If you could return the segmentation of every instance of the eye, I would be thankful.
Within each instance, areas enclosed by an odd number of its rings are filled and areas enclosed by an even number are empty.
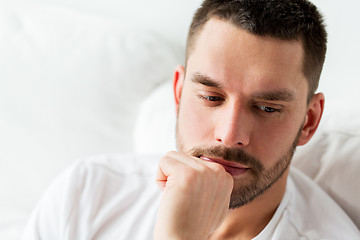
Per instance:
[[[225,100],[224,97],[220,96],[213,95],[199,94],[198,97],[201,102],[204,106],[212,107],[216,107],[222,105]]]
[[[259,109],[267,113],[279,112],[281,110],[273,108],[272,107],[262,106],[258,106]]]
[[[281,113],[283,109],[281,108],[283,108],[280,104],[278,107],[266,105],[261,104],[257,104],[254,106],[257,111],[260,115],[267,116],[276,116]]]
[[[214,102],[218,101],[222,101],[223,99],[222,97],[214,96],[208,96],[200,95],[199,97],[204,100]]]

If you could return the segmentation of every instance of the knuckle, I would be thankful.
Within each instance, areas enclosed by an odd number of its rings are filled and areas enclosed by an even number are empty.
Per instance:
[[[171,156],[177,154],[177,152],[175,151],[169,151],[165,154]]]
[[[160,158],[158,165],[159,168],[163,169],[167,169],[170,164],[171,166],[174,162],[174,161],[171,157],[165,156],[164,156]]]
[[[181,181],[178,182],[178,186],[181,190],[182,191],[188,194],[191,194],[193,190],[194,186],[198,186],[199,182],[199,177],[196,171],[195,171],[191,169],[187,169],[187,171],[182,172],[181,175]]]
[[[200,163],[197,167],[198,174],[204,175],[208,174],[206,173],[209,172],[209,168],[205,165],[201,164]]]
[[[224,167],[219,164],[215,163],[213,163],[212,166],[213,171],[214,171],[219,174],[224,173],[225,171]]]
[[[166,153],[163,157],[164,158],[174,158],[176,156],[176,152],[174,151],[170,151]]]
[[[224,177],[227,173],[224,168],[224,167],[219,164],[215,163],[209,163],[208,168],[211,169],[211,174],[215,176],[220,180],[224,179]]]
[[[180,173],[179,171],[179,176],[180,174],[182,181],[180,181],[186,185],[196,180],[197,176],[196,172],[194,171],[195,170],[189,167],[185,167]]]
[[[231,191],[232,191],[234,183],[234,179],[233,178],[230,174],[226,173],[225,180],[224,182],[227,187],[228,185],[228,190]]]
[[[196,181],[196,180],[198,177],[198,173],[195,169],[188,167],[182,172],[183,179],[187,182],[192,182]]]
[[[167,154],[163,156],[160,158],[160,161],[164,162],[165,161],[171,161],[173,158]]]

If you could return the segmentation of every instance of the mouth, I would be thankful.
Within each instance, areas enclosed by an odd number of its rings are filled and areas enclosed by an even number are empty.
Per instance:
[[[242,175],[243,174],[249,170],[250,168],[244,165],[234,162],[229,161],[219,158],[214,158],[202,156],[199,157],[199,158],[205,161],[207,161],[217,163],[223,166],[226,171],[233,176],[233,177]]]

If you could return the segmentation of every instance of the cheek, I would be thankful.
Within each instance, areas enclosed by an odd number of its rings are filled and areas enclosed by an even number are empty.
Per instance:
[[[300,128],[302,124],[302,120],[298,120],[301,118],[289,118],[281,121],[266,124],[262,123],[259,123],[253,136],[252,141],[252,149],[253,155],[259,159],[263,159],[262,163],[266,166],[270,166],[286,154],[287,154],[292,147]]]
[[[210,117],[199,105],[197,101],[194,97],[189,97],[183,96],[180,104],[178,120],[179,135],[182,139],[184,144],[189,145],[193,148],[195,145],[199,145],[206,144],[208,138],[212,136],[212,122]]]

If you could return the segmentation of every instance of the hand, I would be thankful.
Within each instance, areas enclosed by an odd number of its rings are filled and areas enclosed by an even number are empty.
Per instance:
[[[233,187],[233,178],[222,166],[216,163],[205,161],[195,157],[191,157],[185,154],[176,152],[170,152],[160,160],[156,180],[159,186],[163,191],[160,206],[159,213],[154,232],[154,237],[156,240],[183,239],[189,240],[193,239],[196,240],[207,239],[224,220],[229,210],[229,205],[230,197]]]

